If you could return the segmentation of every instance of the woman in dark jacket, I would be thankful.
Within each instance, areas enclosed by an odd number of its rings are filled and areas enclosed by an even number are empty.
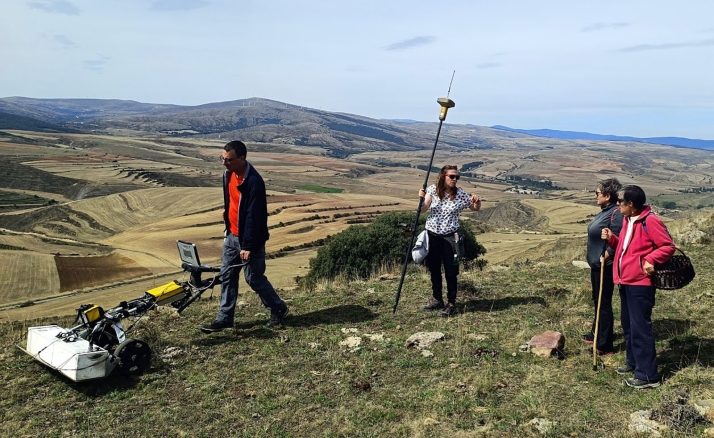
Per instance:
[[[660,376],[657,369],[655,342],[651,317],[655,301],[655,290],[651,278],[654,272],[654,266],[666,263],[675,251],[675,246],[666,228],[660,219],[652,213],[650,205],[646,205],[646,195],[639,186],[630,185],[623,188],[618,194],[620,210],[625,218],[619,238],[609,228],[604,228],[601,236],[611,248],[615,248],[613,271],[614,282],[619,285],[621,302],[621,321],[626,342],[626,363],[617,369],[618,374],[628,374],[634,372],[634,377],[624,380],[628,386],[640,389],[660,386]]]
[[[605,266],[603,271],[602,290],[600,295],[601,256],[607,245],[601,240],[602,229],[609,228],[614,234],[618,235],[622,226],[623,217],[617,206],[617,193],[622,187],[616,177],[599,181],[595,192],[597,204],[601,209],[588,226],[587,254],[587,261],[591,269],[591,275],[592,295],[595,313],[590,331],[582,336],[582,340],[591,345],[594,341],[595,318],[597,318],[598,304],[598,297],[601,297],[597,342],[597,350],[600,355],[613,355],[614,321],[612,303],[614,287],[612,266],[614,250],[609,247],[604,254]]]

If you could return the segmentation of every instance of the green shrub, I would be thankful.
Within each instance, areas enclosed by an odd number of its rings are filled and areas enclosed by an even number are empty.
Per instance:
[[[320,279],[332,279],[342,274],[350,279],[361,278],[365,279],[384,265],[398,265],[403,264],[410,238],[403,231],[402,223],[410,229],[414,221],[414,212],[399,211],[382,214],[374,222],[367,226],[353,225],[333,237],[328,244],[319,249],[317,255],[310,260],[310,269],[305,280],[309,285]],[[485,254],[485,248],[477,242],[474,233],[468,225],[462,222],[461,229],[464,240],[465,250],[464,263],[471,263],[479,256]],[[427,213],[423,213],[420,217],[417,233],[423,231]]]

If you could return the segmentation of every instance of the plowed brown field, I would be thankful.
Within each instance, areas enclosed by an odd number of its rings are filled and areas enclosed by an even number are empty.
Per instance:
[[[148,275],[152,272],[137,264],[134,260],[116,253],[105,256],[87,257],[73,257],[55,256],[55,261],[60,280],[60,292],[84,288]]]

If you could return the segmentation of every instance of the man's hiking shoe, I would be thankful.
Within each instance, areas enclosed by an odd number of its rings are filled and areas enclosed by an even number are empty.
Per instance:
[[[626,364],[621,366],[616,369],[616,372],[621,375],[625,375],[634,372],[635,368],[636,367]]]
[[[233,324],[225,322],[213,321],[212,323],[207,325],[205,324],[200,327],[200,331],[204,333],[208,334],[220,331],[227,329],[233,328]]]
[[[436,310],[440,310],[444,308],[444,303],[432,297],[428,302],[423,308],[423,310],[431,311]]]
[[[629,378],[625,380],[626,385],[637,389],[654,388],[658,387],[662,384],[659,380],[655,381],[651,381],[643,380],[635,378]]]
[[[280,312],[276,313],[271,313],[271,316],[269,320],[266,324],[266,327],[269,328],[275,327],[283,324],[284,319],[288,316],[289,310],[286,306],[285,309]]]
[[[455,316],[457,312],[456,308],[454,304],[449,303],[446,306],[442,311],[441,314],[442,317],[450,317]]]
[[[591,332],[590,332],[583,334],[581,337],[582,341],[588,344],[592,344],[594,341],[594,334]]]

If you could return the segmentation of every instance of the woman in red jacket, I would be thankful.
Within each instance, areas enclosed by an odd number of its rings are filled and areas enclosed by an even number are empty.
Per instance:
[[[660,219],[652,213],[650,205],[646,205],[646,195],[640,187],[633,185],[624,187],[618,194],[620,210],[624,217],[622,229],[618,237],[608,228],[603,228],[601,237],[606,240],[608,245],[615,249],[613,272],[614,283],[618,284],[621,301],[621,322],[626,342],[626,363],[617,369],[618,374],[628,374],[634,371],[634,377],[626,379],[625,384],[635,388],[653,388],[660,385],[660,376],[657,370],[656,350],[651,317],[653,307],[655,303],[655,291],[651,279],[655,265],[665,263],[675,253],[675,246],[666,228]]]

